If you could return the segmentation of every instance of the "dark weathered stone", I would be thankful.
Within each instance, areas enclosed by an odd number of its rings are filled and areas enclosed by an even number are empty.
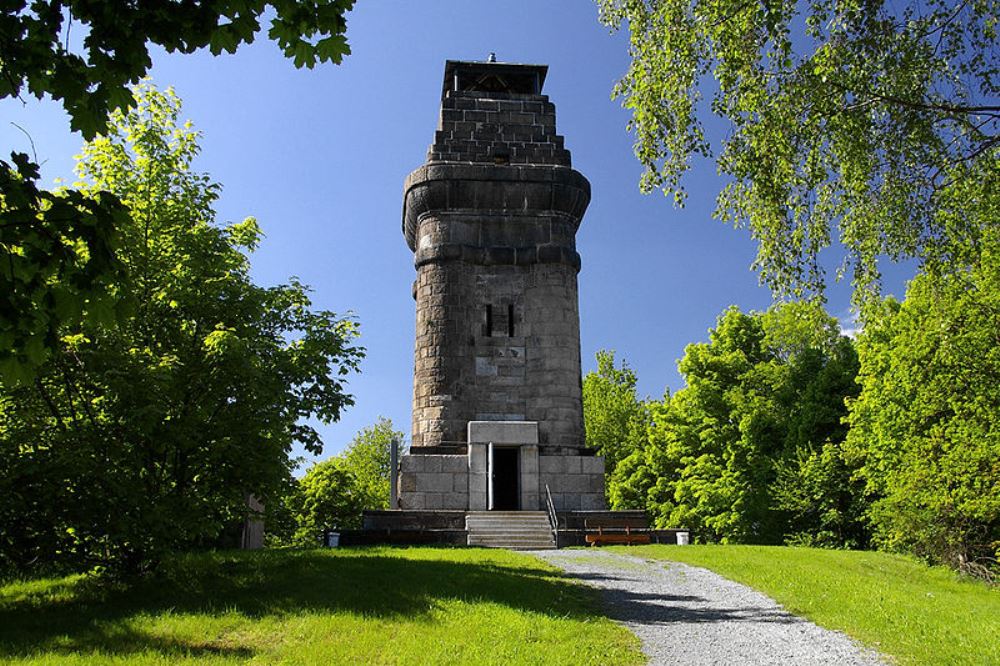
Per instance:
[[[506,444],[520,447],[520,508],[541,509],[544,486],[550,485],[558,509],[603,509],[603,461],[584,448],[577,278],[581,263],[574,237],[590,200],[590,183],[571,167],[570,155],[556,131],[555,108],[541,92],[545,66],[447,62],[439,122],[426,163],[408,175],[404,187],[403,234],[413,254],[418,277],[411,290],[416,301],[412,449],[403,461],[402,509],[486,509],[487,476],[486,459],[489,442],[469,440],[472,423],[517,422],[538,430],[535,441]],[[467,468],[461,469],[459,453],[466,453]],[[438,458],[451,466],[438,469]]]

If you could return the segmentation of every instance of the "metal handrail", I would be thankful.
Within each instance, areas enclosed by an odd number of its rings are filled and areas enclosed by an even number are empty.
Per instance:
[[[545,484],[546,504],[548,516],[553,536],[553,537],[558,545],[558,519],[548,484]]]

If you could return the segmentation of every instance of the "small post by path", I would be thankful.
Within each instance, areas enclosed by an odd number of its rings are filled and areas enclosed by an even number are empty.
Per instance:
[[[390,444],[390,492],[389,505],[390,509],[394,509],[398,508],[398,456],[399,442],[397,437],[392,437]]]

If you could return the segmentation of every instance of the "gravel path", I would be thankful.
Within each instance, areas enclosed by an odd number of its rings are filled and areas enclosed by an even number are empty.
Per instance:
[[[593,549],[585,550],[534,551],[535,555],[589,584],[602,589],[608,616],[623,623],[639,637],[650,664],[816,665],[881,664],[878,654],[859,645],[842,633],[824,629],[790,614],[773,600],[750,588],[728,580],[707,570],[672,562],[658,562]]]

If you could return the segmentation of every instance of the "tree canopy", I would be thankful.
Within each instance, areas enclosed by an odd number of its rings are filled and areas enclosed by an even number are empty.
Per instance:
[[[850,340],[840,335],[835,321],[812,303],[789,303],[773,306],[768,312],[747,314],[730,307],[709,332],[709,343],[690,344],[678,365],[688,385],[659,404],[651,404],[652,420],[645,442],[620,463],[608,483],[613,509],[645,508],[659,526],[690,528],[699,540],[762,543],[792,542],[831,545],[863,545],[864,539],[859,523],[861,515],[841,450],[846,428],[840,423],[846,412],[844,397],[855,394],[856,357]]]
[[[172,52],[190,53],[207,47],[215,55],[253,42],[266,14],[269,18],[268,36],[297,67],[313,67],[318,62],[340,62],[350,51],[346,39],[346,16],[355,0],[218,0],[211,2],[49,0],[13,0],[0,12],[0,99],[30,95],[60,100],[69,116],[71,127],[90,140],[105,130],[109,112],[130,106],[134,101],[130,86],[139,82],[151,67],[150,43]],[[0,159],[0,376],[8,381],[27,381],[56,345],[60,326],[85,320],[104,321],[123,314],[125,303],[114,309],[107,299],[110,285],[125,279],[125,270],[118,259],[119,228],[127,211],[111,192],[90,189],[88,196],[64,188],[58,195],[40,189],[37,159],[15,151],[8,162]]]
[[[872,319],[859,339],[861,393],[851,405],[848,453],[860,463],[860,474],[874,503],[870,514],[877,544],[888,549],[909,551],[974,572],[1000,557],[1000,318],[1000,236],[994,230],[986,240],[982,261],[973,269],[938,278],[922,275],[911,283],[902,304],[889,300]]]
[[[363,510],[389,509],[390,479],[390,447],[392,440],[402,443],[404,433],[394,430],[391,420],[380,417],[376,423],[358,432],[342,453],[311,466],[301,480],[290,485],[282,507],[271,515],[276,524],[265,527],[275,537],[272,541],[310,547],[319,543],[326,532],[341,529],[360,527]]]
[[[161,92],[145,84],[136,89],[136,106],[112,113],[106,132],[85,145],[78,166],[80,194],[107,190],[120,200],[127,213],[118,229],[120,262],[129,279],[108,286],[110,298],[134,303],[131,317],[60,326],[57,346],[31,383],[0,382],[0,511],[0,556],[18,569],[56,563],[78,568],[97,565],[135,572],[153,566],[164,551],[214,543],[245,514],[249,494],[267,503],[278,497],[290,470],[289,452],[295,441],[318,454],[323,444],[307,420],[334,421],[351,401],[344,380],[357,367],[364,351],[355,345],[356,325],[352,319],[312,309],[306,287],[296,282],[269,288],[251,281],[248,256],[262,235],[253,217],[224,227],[215,224],[213,206],[220,186],[191,168],[198,149],[198,132],[179,120],[180,100],[170,91]]]
[[[394,439],[401,447],[405,437],[404,432],[395,430],[390,419],[380,417],[374,425],[365,428],[355,435],[343,454],[344,466],[352,476],[364,509],[389,509],[390,489],[390,447]]]
[[[623,360],[620,368],[615,367],[614,351],[600,350],[596,356],[598,371],[588,373],[583,379],[582,394],[587,447],[594,449],[605,458],[606,472],[612,474],[618,463],[641,445],[646,433],[647,422],[649,417],[645,403],[638,398],[636,390],[637,376]]]
[[[0,79],[0,98],[19,97],[24,91],[40,99],[46,95],[61,101],[71,120],[71,127],[89,139],[103,131],[109,112],[133,104],[131,87],[146,75],[152,63],[148,46],[153,43],[169,52],[191,53],[207,47],[213,55],[235,52],[241,45],[252,43],[260,30],[263,14],[271,15],[267,35],[297,67],[313,67],[318,62],[340,62],[350,51],[346,38],[346,13],[354,6],[354,0],[222,0],[178,3],[170,0],[155,0],[139,3],[116,0],[97,2],[82,0],[14,0],[0,15],[0,54],[4,74]],[[82,49],[75,52],[72,29],[74,25],[82,39]]]
[[[997,224],[977,202],[997,198],[1000,169],[1000,64],[997,59],[998,0],[911,0],[907,2],[824,0],[772,2],[737,0],[598,0],[603,22],[615,29],[628,25],[632,65],[613,91],[631,111],[636,155],[645,168],[640,185],[645,192],[659,187],[683,204],[685,194],[681,179],[695,156],[716,156],[718,168],[728,182],[718,197],[716,216],[750,230],[759,247],[756,262],[763,280],[781,294],[822,294],[825,276],[819,253],[837,238],[849,252],[839,271],[853,274],[856,303],[875,303],[882,260],[917,257],[930,268],[964,265],[980,248],[983,230]],[[711,112],[727,123],[725,140],[715,143],[707,129]]]

